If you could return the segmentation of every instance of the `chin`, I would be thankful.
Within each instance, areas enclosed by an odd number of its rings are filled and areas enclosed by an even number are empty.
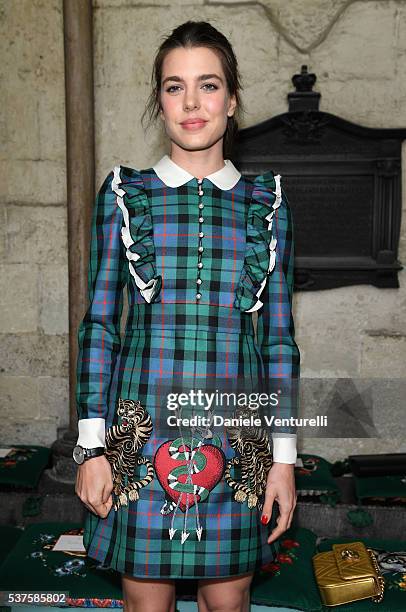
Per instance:
[[[175,139],[177,138],[172,139],[180,146],[185,149],[192,150],[207,149],[213,146],[222,138],[223,134],[219,134],[218,136],[212,135],[211,137],[207,137],[207,134],[204,138],[196,136],[185,139],[183,138]]]
[[[186,150],[198,150],[210,148],[216,141],[209,140],[206,138],[204,139],[200,138],[180,139],[172,138],[173,142],[174,142],[180,147]]]

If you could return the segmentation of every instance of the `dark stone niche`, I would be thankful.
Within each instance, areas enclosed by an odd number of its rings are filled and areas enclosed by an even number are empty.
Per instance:
[[[403,267],[397,258],[401,218],[401,143],[406,137],[406,129],[376,129],[355,124],[335,115],[319,110],[320,93],[312,91],[317,76],[309,74],[304,64],[300,73],[293,76],[294,91],[287,94],[289,110],[252,127],[239,130],[233,161],[241,172],[252,178],[270,169],[279,174],[292,211],[295,241],[295,290],[318,290],[358,284],[371,284],[380,288],[399,288],[398,273]]]

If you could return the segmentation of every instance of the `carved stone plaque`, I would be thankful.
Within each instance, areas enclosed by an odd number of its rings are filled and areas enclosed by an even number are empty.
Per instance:
[[[302,67],[302,73],[293,77],[297,90],[288,95],[290,105],[289,111],[254,126],[239,131],[233,161],[240,171],[252,178],[270,169],[281,176],[281,182],[292,211],[295,246],[295,290],[314,290],[366,283],[383,288],[399,286],[397,273],[403,267],[397,259],[401,217],[401,143],[406,137],[406,129],[373,129],[354,124],[334,115],[318,110],[320,94],[309,89],[316,79]]]

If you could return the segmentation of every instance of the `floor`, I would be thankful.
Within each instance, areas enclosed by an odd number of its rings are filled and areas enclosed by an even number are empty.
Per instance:
[[[72,612],[84,612],[84,610],[90,610],[95,611],[100,609],[98,608],[59,608],[47,606],[24,606],[24,612],[49,612],[63,609]],[[299,612],[292,608],[272,607],[265,606],[251,605],[250,612]],[[182,601],[177,603],[177,609],[181,612],[197,612],[198,610],[196,602],[190,602]],[[11,612],[21,612],[21,606],[13,606],[7,609]],[[118,608],[103,608],[103,612],[117,612]]]

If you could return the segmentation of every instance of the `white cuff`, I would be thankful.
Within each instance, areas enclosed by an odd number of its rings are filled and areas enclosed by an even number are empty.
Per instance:
[[[101,418],[91,418],[87,419],[78,419],[78,432],[79,434],[77,443],[85,448],[93,448],[105,446],[105,419]]]
[[[273,449],[273,462],[295,464],[297,457],[297,447],[296,449],[297,434],[279,433],[272,433]]]
[[[91,418],[87,419],[78,419],[78,429],[79,435],[76,443],[86,448],[92,448],[105,446],[105,419],[101,418]],[[282,434],[272,433],[273,447],[273,461],[280,463],[296,463],[297,453],[296,443],[297,439],[297,434]]]

